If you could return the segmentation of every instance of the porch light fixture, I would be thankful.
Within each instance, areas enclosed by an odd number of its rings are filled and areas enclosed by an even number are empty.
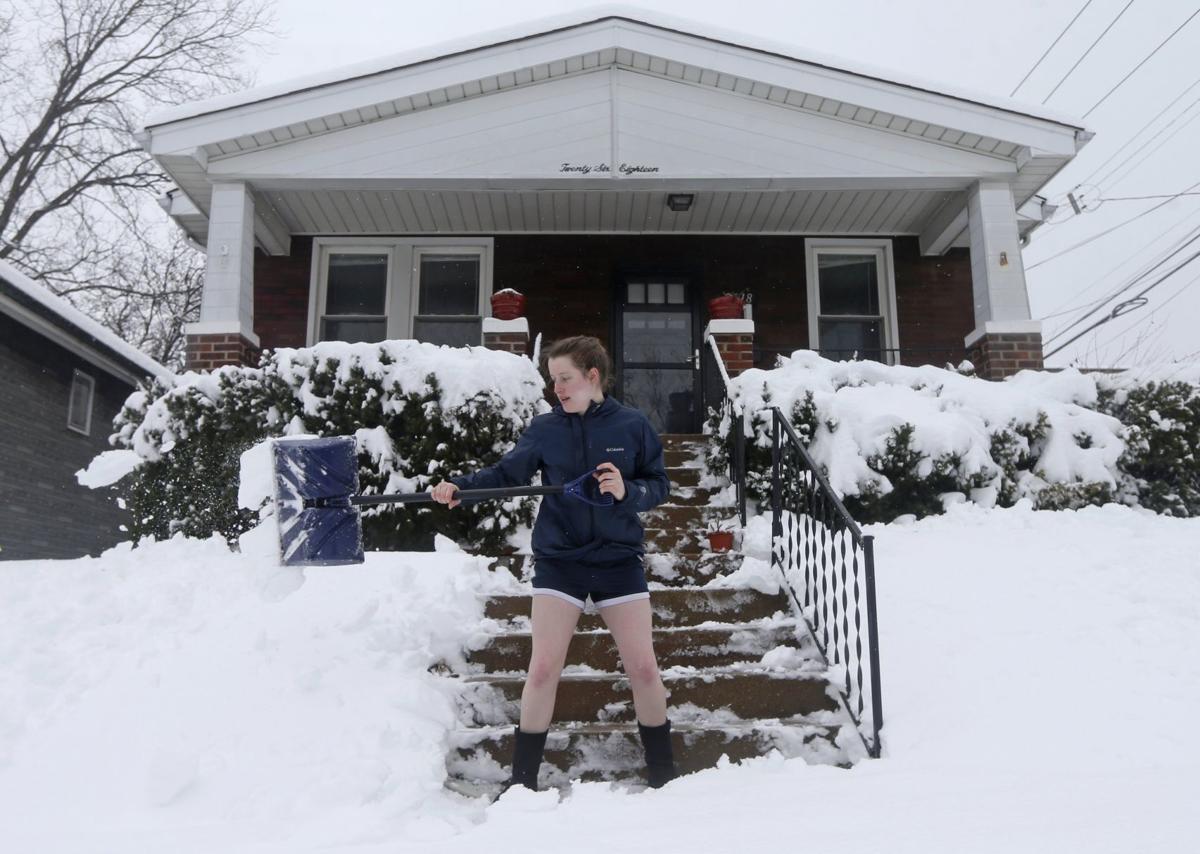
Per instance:
[[[667,205],[670,210],[676,212],[685,212],[689,210],[693,202],[694,198],[694,194],[667,194]]]

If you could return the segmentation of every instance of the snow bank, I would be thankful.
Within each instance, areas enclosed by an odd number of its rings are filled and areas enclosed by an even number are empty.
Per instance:
[[[1200,738],[1193,721],[1200,704],[1200,665],[1191,653],[1200,638],[1200,520],[1170,518],[1114,505],[1072,511],[990,510],[959,503],[937,518],[864,529],[876,537],[886,756],[845,771],[772,756],[679,779],[661,791],[631,795],[602,783],[577,784],[568,796],[517,791],[491,807],[441,789],[446,730],[456,722],[449,683],[425,668],[471,643],[480,629],[479,593],[514,581],[453,550],[421,555],[368,553],[365,566],[307,569],[294,591],[279,597],[267,566],[216,541],[176,540],[112,550],[93,560],[0,562],[0,851],[350,853],[608,850],[627,848],[677,852],[766,849],[801,834],[807,848],[850,852],[1180,852],[1193,834],[1193,793],[1200,774]],[[747,534],[751,576],[762,575],[768,533],[761,517]]]

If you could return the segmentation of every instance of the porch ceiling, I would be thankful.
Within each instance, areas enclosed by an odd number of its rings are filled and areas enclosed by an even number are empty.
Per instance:
[[[785,234],[916,234],[953,192],[944,190],[884,189],[832,190],[767,190],[694,192],[694,203],[687,212],[672,212],[666,205],[667,191],[503,191],[327,189],[311,190],[288,189],[260,191],[257,203],[269,206],[293,234],[321,234],[630,233]]]

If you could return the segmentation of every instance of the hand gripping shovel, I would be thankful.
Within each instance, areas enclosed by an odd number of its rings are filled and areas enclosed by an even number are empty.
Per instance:
[[[279,531],[281,564],[292,566],[360,564],[364,561],[361,517],[358,507],[364,505],[429,502],[433,500],[430,493],[359,495],[358,468],[355,440],[351,437],[277,439],[272,442],[276,513]],[[593,476],[591,471],[576,480],[560,485],[458,490],[456,498],[466,501],[541,495],[567,495],[594,506],[611,506],[614,502],[612,495],[588,496],[584,488]]]

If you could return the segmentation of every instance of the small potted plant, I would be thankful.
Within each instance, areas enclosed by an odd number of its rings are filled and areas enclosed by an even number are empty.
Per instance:
[[[510,288],[506,288],[494,293],[491,298],[492,313],[495,318],[502,320],[510,320],[519,318],[524,316],[526,303],[526,298],[522,293]]]
[[[727,552],[733,548],[735,530],[738,526],[738,522],[735,518],[731,520],[722,520],[705,533],[709,543],[710,550],[714,552]]]
[[[719,296],[710,299],[708,303],[708,313],[710,319],[742,319],[744,300],[741,294],[727,292]]]

